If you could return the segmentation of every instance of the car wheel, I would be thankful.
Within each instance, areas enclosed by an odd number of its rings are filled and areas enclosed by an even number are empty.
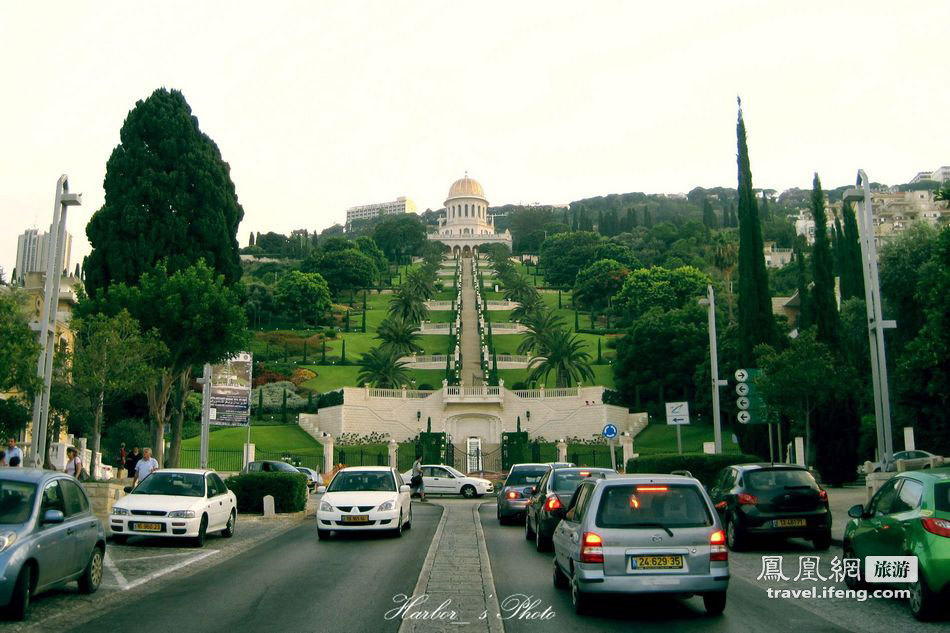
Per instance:
[[[229,538],[233,537],[235,533],[236,523],[236,511],[232,510],[228,521],[225,528],[222,530],[221,535],[225,538]]]
[[[863,588],[865,584],[860,577],[854,576],[849,574],[845,576],[844,580],[847,587],[852,590],[857,590]],[[843,550],[842,557],[845,559],[853,559],[857,557],[852,549],[846,545]],[[863,564],[859,566],[863,567]]]
[[[727,594],[724,590],[719,592],[715,592],[703,594],[703,601],[706,612],[710,615],[719,615],[725,610],[727,599]]]
[[[832,539],[830,530],[812,539],[813,547],[818,551],[825,551],[829,549],[831,544]]]
[[[401,510],[397,522],[397,527],[392,530],[392,535],[397,538],[402,536],[403,532],[403,517]]]
[[[580,591],[579,586],[576,569],[570,581],[571,596],[572,604],[577,615],[587,615],[591,610],[593,598],[590,594]]]
[[[531,528],[531,524],[529,518],[526,513],[525,522],[525,539],[529,541],[533,540],[535,535],[535,531]]]
[[[909,607],[912,614],[918,621],[926,621],[932,619],[936,615],[937,609],[937,596],[928,588],[925,578],[919,569],[917,582],[911,584],[908,588],[910,592]]]
[[[545,552],[549,550],[549,540],[542,535],[540,529],[535,529],[535,545],[536,551],[541,552]]]
[[[318,528],[317,531],[318,539],[321,540],[326,540],[330,538],[330,530],[327,530]]]
[[[193,539],[192,543],[194,547],[198,548],[202,548],[205,544],[207,532],[207,525],[208,521],[206,515],[203,515],[199,526],[198,535]]]
[[[553,566],[553,584],[556,589],[567,589],[571,583],[568,578],[561,569],[556,560],[555,559]]]
[[[735,519],[731,518],[727,521],[726,532],[727,544],[730,550],[738,552],[744,548],[745,542],[745,538]]]
[[[460,492],[463,497],[469,499],[476,497],[476,490],[474,486],[466,485],[461,488]]]
[[[407,518],[406,524],[405,522],[403,530],[407,530],[411,529],[412,523],[412,509],[410,504],[408,520]]]
[[[101,584],[103,567],[103,550],[98,546],[94,548],[83,574],[78,581],[80,591],[85,594],[90,594],[95,592]]]
[[[32,566],[26,564],[22,569],[16,580],[8,607],[7,612],[12,620],[21,621],[25,618],[29,605],[31,597]]]

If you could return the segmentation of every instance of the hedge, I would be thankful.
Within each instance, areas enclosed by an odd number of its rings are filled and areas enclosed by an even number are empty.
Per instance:
[[[226,480],[227,487],[236,494],[238,511],[244,513],[263,513],[263,498],[267,495],[273,495],[275,502],[275,511],[280,513],[304,511],[307,499],[307,476],[302,474],[275,472],[254,472],[234,476]]]
[[[758,456],[746,454],[723,454],[685,453],[681,455],[676,453],[646,455],[628,460],[626,467],[626,473],[669,473],[674,470],[687,470],[705,486],[709,486],[722,469],[731,465],[746,463],[753,463],[763,461]]]

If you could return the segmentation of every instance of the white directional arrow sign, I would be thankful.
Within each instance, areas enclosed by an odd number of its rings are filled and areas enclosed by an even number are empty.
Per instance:
[[[747,424],[751,419],[751,415],[749,411],[743,410],[738,413],[737,418],[738,422],[742,424]]]
[[[739,396],[747,396],[749,393],[749,387],[747,383],[740,383],[736,385],[736,394]]]
[[[689,417],[688,402],[666,402],[667,425],[676,425],[689,424]]]
[[[745,410],[749,409],[750,405],[750,401],[748,397],[743,396],[737,399],[736,404],[737,402],[737,408],[741,410]]]
[[[738,369],[735,373],[735,377],[737,382],[746,382],[748,379],[748,371],[745,369]]]

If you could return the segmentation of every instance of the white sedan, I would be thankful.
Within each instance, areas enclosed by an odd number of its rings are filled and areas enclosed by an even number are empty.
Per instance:
[[[492,481],[475,477],[470,477],[452,467],[445,465],[422,465],[425,494],[457,494],[467,498],[481,497],[482,495],[494,493]],[[403,481],[408,484],[411,480],[412,469],[402,474]]]
[[[411,528],[412,513],[409,486],[403,483],[402,478],[394,468],[379,467],[350,467],[339,470],[327,487],[320,486],[316,491],[323,494],[317,512],[317,532],[320,539],[328,538],[332,531],[371,530],[388,531],[397,536],[401,536],[404,529]]]
[[[218,531],[226,538],[233,536],[237,517],[236,498],[216,472],[210,470],[188,469],[168,469],[155,471],[139,483],[134,489],[126,488],[127,494],[114,504],[109,523],[115,542],[123,542],[130,536],[158,536],[190,539],[195,546],[202,547],[207,533]]]

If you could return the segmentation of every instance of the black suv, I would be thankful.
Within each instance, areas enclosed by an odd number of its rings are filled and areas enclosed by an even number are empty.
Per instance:
[[[709,494],[725,526],[728,547],[736,551],[741,550],[752,537],[804,538],[812,541],[817,550],[826,550],[830,546],[832,518],[828,505],[828,496],[808,470],[797,465],[761,463],[736,465],[724,468],[709,488]]]

